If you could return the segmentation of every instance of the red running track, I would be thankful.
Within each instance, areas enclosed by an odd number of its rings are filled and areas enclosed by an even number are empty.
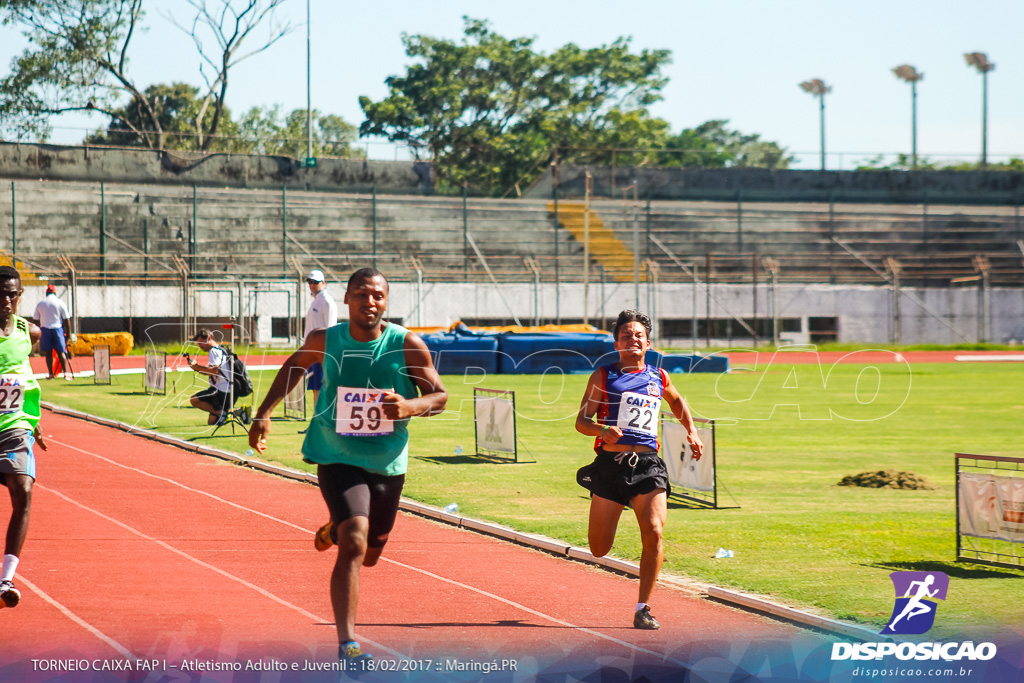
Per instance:
[[[4,641],[0,653],[0,680],[35,681],[58,680],[262,680],[224,672],[201,674],[173,668],[189,661],[223,663],[278,660],[299,666],[335,660],[337,645],[327,592],[335,550],[318,554],[312,547],[312,532],[325,518],[326,509],[315,487],[181,450],[72,418],[48,414],[44,420],[51,450],[39,453],[31,526],[16,580],[24,595],[18,608],[0,610]],[[653,633],[630,628],[636,581],[481,535],[402,513],[379,566],[364,569],[357,632],[366,649],[382,659],[475,662],[515,658],[521,671],[563,666],[568,662],[645,664],[680,673],[687,661],[715,656],[724,642],[785,641],[807,632],[661,585],[652,604],[663,628]],[[112,667],[131,661],[132,673],[59,673],[44,670],[76,660]],[[135,658],[161,661],[156,674],[139,671]],[[308,672],[286,680],[334,680]]]

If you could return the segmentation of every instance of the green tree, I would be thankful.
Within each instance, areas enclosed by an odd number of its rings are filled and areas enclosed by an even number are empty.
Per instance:
[[[165,147],[165,131],[160,117],[167,115],[166,105],[149,99],[150,89],[139,86],[128,72],[129,54],[133,39],[142,31],[143,0],[0,0],[0,22],[19,27],[31,45],[11,63],[11,73],[0,81],[0,134],[18,139],[47,138],[53,116],[75,111],[97,111],[119,120],[117,128],[134,134],[136,142],[155,149]],[[177,24],[193,39],[200,56],[200,75],[207,87],[190,116],[197,149],[208,150],[213,146],[225,116],[230,69],[249,56],[264,51],[291,30],[290,25],[276,22],[275,10],[284,0],[185,0],[195,13],[188,25]],[[248,52],[242,52],[243,42],[260,25],[269,25],[269,37]],[[204,44],[216,46],[211,53]]]
[[[936,163],[927,157],[918,157],[917,162],[915,167],[910,154],[901,153],[890,163],[885,163],[885,155],[878,155],[874,157],[857,162],[856,170],[860,171],[871,170],[935,170],[938,168]]]
[[[142,17],[142,0],[0,0],[0,19],[4,25],[19,26],[31,45],[11,63],[11,73],[0,81],[0,134],[18,139],[46,138],[50,131],[50,116],[73,111],[97,111],[112,114],[118,98],[125,94],[138,101],[141,108],[139,118],[145,119],[146,127],[138,132],[153,146],[162,145],[162,131],[148,101],[127,72],[127,51],[132,38],[139,30]]]
[[[691,129],[685,129],[665,142],[666,153],[659,156],[659,164],[663,166],[688,166],[714,168],[735,167],[754,167],[774,169],[785,169],[794,158],[786,155],[785,150],[774,142],[762,141],[759,134],[744,134],[727,128],[728,120],[711,120]]]
[[[957,171],[1010,171],[1019,172],[1024,171],[1024,159],[1013,157],[1004,162],[988,163],[983,167],[979,162],[961,162],[942,164],[926,157],[918,157],[916,165],[912,163],[911,155],[901,153],[890,163],[885,163],[885,155],[878,155],[874,157],[859,161],[856,170],[934,170]]]
[[[307,109],[297,109],[283,116],[279,105],[271,107],[254,107],[245,113],[239,123],[239,138],[232,143],[231,151],[257,154],[282,155],[300,159],[307,155]],[[312,156],[355,158],[365,158],[365,151],[352,146],[357,138],[357,128],[337,115],[324,115],[314,109],[312,113],[313,131]]]
[[[388,77],[389,96],[376,102],[362,96],[359,102],[367,118],[360,127],[361,135],[383,136],[394,142],[405,142],[429,155],[437,164],[441,185],[456,186],[466,183],[478,192],[496,193],[537,176],[555,148],[564,148],[571,158],[575,150],[595,148],[613,142],[633,149],[658,140],[668,124],[648,116],[645,108],[658,100],[665,81],[660,72],[671,56],[667,50],[631,52],[628,38],[588,50],[569,43],[547,56],[533,50],[533,38],[506,38],[492,31],[486,22],[465,17],[464,38],[460,43],[419,35],[402,35],[407,55],[414,60],[404,75]]]
[[[205,143],[205,151],[231,151],[236,142],[233,138],[239,134],[238,126],[231,118],[230,111],[224,107],[217,136],[201,138],[197,133],[197,118],[202,106],[198,87],[183,83],[155,84],[146,88],[143,98],[135,98],[127,105],[113,109],[110,113],[111,119],[107,128],[86,137],[85,144],[120,146],[153,146],[148,143],[145,132],[155,117],[155,125],[162,133],[164,140],[163,149],[175,150],[201,151]],[[153,119],[144,114],[147,106],[152,109]]]

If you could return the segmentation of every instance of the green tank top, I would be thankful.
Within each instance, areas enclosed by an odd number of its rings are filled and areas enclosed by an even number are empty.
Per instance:
[[[29,361],[32,345],[27,320],[13,315],[13,331],[9,337],[0,337],[0,432],[16,429],[25,429],[32,432],[40,418],[40,386],[33,376]]]
[[[315,464],[349,464],[372,472],[389,476],[404,474],[407,470],[408,454],[408,419],[391,422],[384,418],[381,406],[382,390],[390,390],[407,398],[415,398],[419,393],[406,371],[404,344],[408,330],[395,324],[387,324],[380,338],[368,343],[355,341],[350,335],[348,323],[342,323],[326,329],[323,383],[302,448],[304,461]]]

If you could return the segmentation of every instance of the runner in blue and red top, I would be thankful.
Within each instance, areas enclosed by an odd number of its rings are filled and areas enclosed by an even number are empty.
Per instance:
[[[666,466],[659,456],[658,426],[663,399],[686,430],[696,460],[704,450],[688,406],[663,370],[645,364],[644,357],[651,346],[649,336],[653,328],[649,316],[632,310],[620,312],[612,331],[620,361],[597,369],[590,377],[576,421],[577,432],[595,437],[596,460],[577,471],[577,482],[591,492],[588,537],[591,552],[596,558],[608,554],[613,544],[619,519],[626,504],[632,507],[639,525],[642,541],[638,597],[633,624],[635,628],[653,630],[661,627],[651,614],[649,600],[663,560],[662,530],[667,517],[667,498],[670,488]]]

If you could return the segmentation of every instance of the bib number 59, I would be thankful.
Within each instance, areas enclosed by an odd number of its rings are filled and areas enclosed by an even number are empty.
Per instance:
[[[368,390],[364,388],[339,387],[337,395],[336,422],[335,428],[337,433],[343,436],[380,436],[393,433],[394,429],[393,421],[386,417],[383,410],[383,398],[390,390]]]
[[[377,431],[380,427],[383,416],[383,412],[381,406],[374,406],[352,405],[350,415],[350,426],[353,431],[360,431],[365,427],[371,431]]]

